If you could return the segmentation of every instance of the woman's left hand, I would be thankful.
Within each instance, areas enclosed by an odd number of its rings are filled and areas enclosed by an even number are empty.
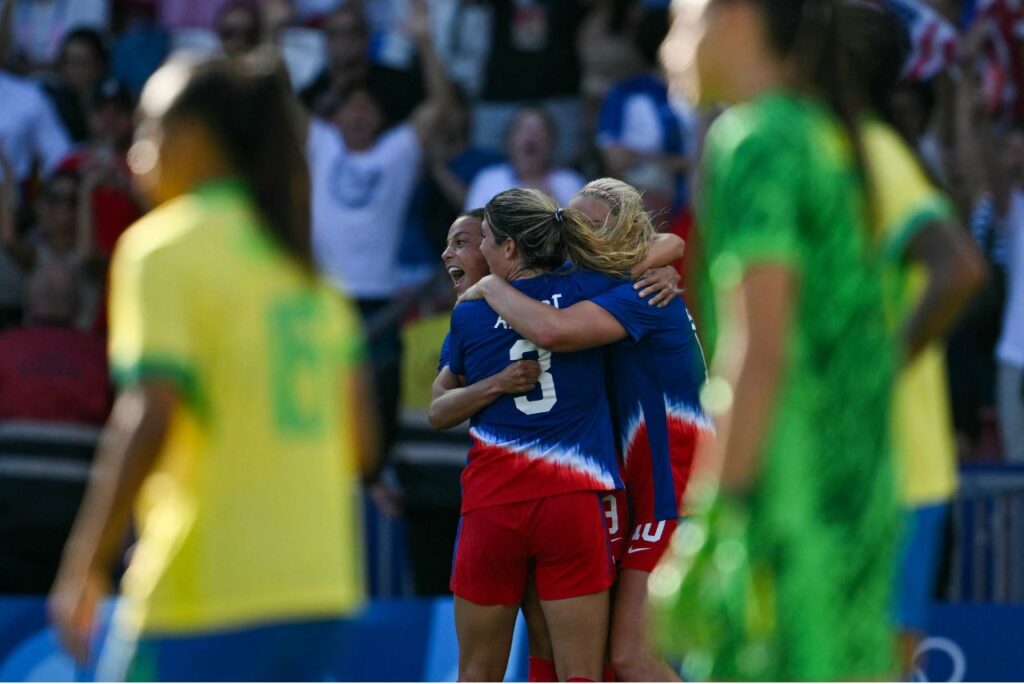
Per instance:
[[[470,301],[485,299],[484,290],[487,280],[493,277],[492,275],[486,275],[459,296],[458,303]]]
[[[649,269],[636,280],[633,287],[638,291],[638,296],[642,298],[651,297],[647,303],[652,306],[665,307],[670,303],[680,291],[677,286],[681,275],[671,266],[662,267]]]

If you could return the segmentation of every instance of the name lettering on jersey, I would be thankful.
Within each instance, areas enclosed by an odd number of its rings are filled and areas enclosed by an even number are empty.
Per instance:
[[[560,293],[553,294],[550,300],[542,300],[544,303],[554,307],[554,308],[559,309],[559,299],[564,296]],[[511,328],[506,321],[499,315],[492,329],[503,329],[507,330]]]

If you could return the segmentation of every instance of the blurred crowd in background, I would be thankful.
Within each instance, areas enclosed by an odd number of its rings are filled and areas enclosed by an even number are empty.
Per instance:
[[[482,206],[497,192],[518,186],[541,188],[563,204],[590,179],[613,175],[639,188],[660,229],[680,234],[699,258],[699,226],[692,227],[691,196],[708,112],[697,112],[665,86],[658,54],[672,11],[665,0],[12,0],[0,46],[0,419],[102,425],[112,399],[104,354],[106,267],[119,235],[149,208],[132,187],[128,165],[135,101],[145,81],[170,54],[180,50],[234,54],[273,45],[285,61],[299,105],[308,113],[314,250],[322,272],[358,305],[366,326],[391,457],[370,492],[385,513],[405,514],[417,592],[446,593],[450,546],[458,518],[458,470],[465,457],[465,438],[417,437],[418,413],[425,409],[453,296],[439,259],[450,224],[461,211]],[[1016,0],[884,0],[903,20],[914,43],[893,115],[937,182],[946,189],[988,260],[992,278],[949,343],[950,386],[961,459],[1024,461],[1024,276],[1024,152],[1024,4]]]

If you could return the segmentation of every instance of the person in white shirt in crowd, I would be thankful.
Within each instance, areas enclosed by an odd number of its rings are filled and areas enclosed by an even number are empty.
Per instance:
[[[519,187],[539,190],[554,198],[562,206],[567,206],[572,198],[585,184],[584,178],[574,170],[555,166],[553,154],[557,146],[557,132],[555,122],[547,111],[541,108],[527,107],[519,111],[510,126],[506,136],[506,150],[508,162],[491,166],[480,171],[470,185],[465,202],[466,210],[485,206],[497,194],[509,189]]]
[[[0,192],[12,225],[4,229],[12,232],[16,230],[14,224],[22,198],[21,186],[27,181],[33,167],[37,162],[43,175],[49,175],[71,149],[71,142],[48,98],[38,85],[4,70],[3,66],[7,61],[14,0],[0,0],[0,104]],[[21,308],[23,273],[5,250],[0,249],[0,324]]]
[[[383,431],[385,454],[394,442],[400,383],[401,353],[400,322],[391,315],[395,295],[398,248],[411,198],[420,176],[425,144],[445,112],[450,96],[448,79],[433,47],[426,0],[414,0],[405,29],[417,44],[429,95],[405,122],[384,131],[385,116],[371,86],[360,80],[343,89],[329,120],[311,118],[307,146],[312,186],[312,236],[314,259],[329,281],[355,302],[363,317],[368,336]],[[395,507],[384,500],[390,491],[382,486],[371,486],[371,492],[386,511]]]
[[[605,169],[613,177],[625,180],[634,186],[652,189],[656,185],[661,190],[658,204],[663,205],[662,198],[667,195],[669,210],[682,209],[687,199],[687,176],[693,165],[695,114],[685,101],[671,93],[658,62],[658,51],[667,34],[669,22],[668,8],[643,9],[634,29],[635,48],[645,63],[639,70],[613,87],[603,101],[598,120],[597,142]]]

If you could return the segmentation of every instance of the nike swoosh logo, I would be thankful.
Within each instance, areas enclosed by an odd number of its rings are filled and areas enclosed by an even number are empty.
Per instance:
[[[642,551],[648,550],[652,547],[632,547],[627,550],[627,554],[631,554]]]
[[[611,537],[610,542],[615,542],[619,541],[623,539],[623,537],[619,536],[621,537],[612,538]]]

